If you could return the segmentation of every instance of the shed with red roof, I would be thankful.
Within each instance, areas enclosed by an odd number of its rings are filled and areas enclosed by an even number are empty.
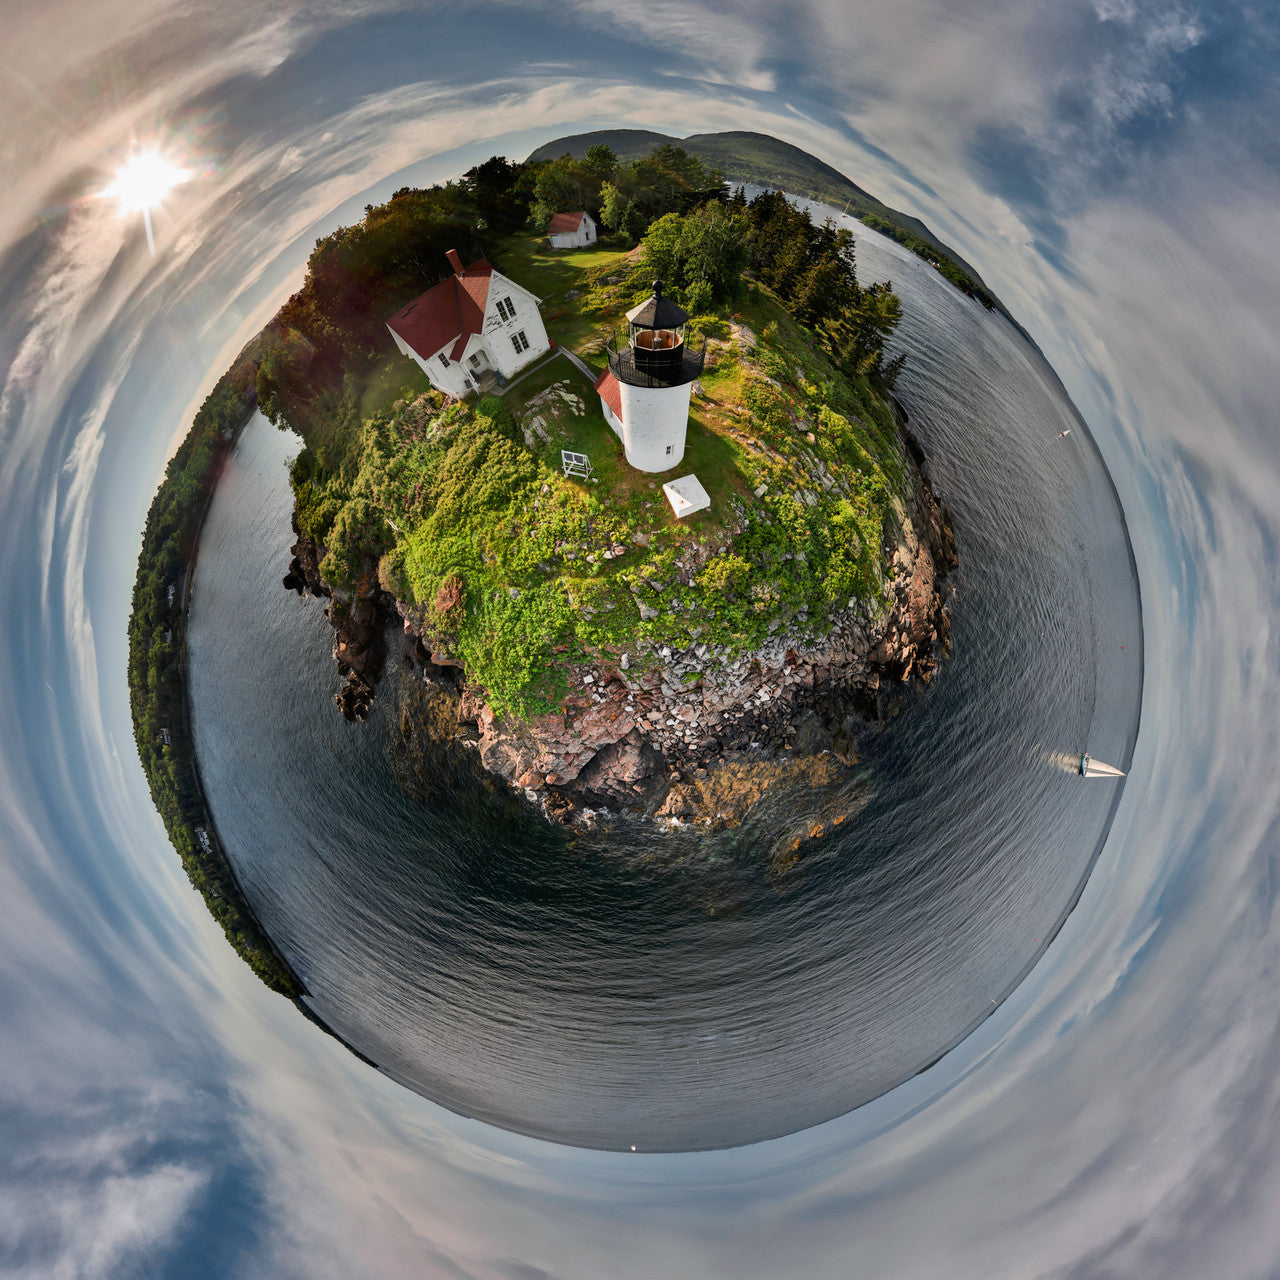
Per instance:
[[[552,248],[581,248],[597,243],[597,224],[585,210],[567,212],[560,212],[553,215],[548,230],[548,235]]]

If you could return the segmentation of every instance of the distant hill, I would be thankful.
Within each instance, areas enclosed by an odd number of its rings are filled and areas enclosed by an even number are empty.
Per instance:
[[[743,131],[697,134],[683,138],[642,129],[617,129],[570,135],[544,144],[529,154],[528,160],[554,159],[569,154],[580,159],[591,145],[603,143],[611,146],[624,163],[649,154],[656,146],[674,144],[723,172],[728,180],[778,188],[844,209],[873,229],[887,235],[937,267],[954,284],[989,307],[994,307],[1013,320],[1001,302],[992,294],[974,268],[938,238],[919,219],[889,207],[828,164],[800,148],[769,135]]]
[[[542,145],[528,156],[528,160],[557,159],[567,153],[580,160],[590,146],[602,143],[610,145],[624,162],[647,155],[655,148],[664,144],[685,145],[685,140],[650,130],[634,129],[600,130],[602,131],[567,136]]]

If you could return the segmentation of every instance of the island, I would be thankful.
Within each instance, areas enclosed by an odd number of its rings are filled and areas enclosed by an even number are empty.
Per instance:
[[[719,171],[669,140],[626,159],[604,141],[553,159],[489,159],[452,183],[403,191],[315,245],[302,286],[216,385],[171,465],[146,521],[130,624],[130,691],[137,744],[156,803],[190,876],[235,947],[273,988],[298,1000],[304,988],[258,923],[227,858],[199,784],[185,680],[186,604],[201,520],[226,455],[255,408],[304,442],[291,470],[296,541],[284,585],[325,598],[334,633],[341,713],[363,721],[377,697],[397,697],[397,730],[426,770],[444,774],[462,760],[475,776],[556,822],[578,827],[602,818],[717,828],[739,824],[766,793],[848,794],[860,728],[875,724],[904,690],[928,685],[949,647],[947,575],[956,563],[950,516],[933,495],[923,454],[891,392],[902,361],[886,352],[902,311],[889,282],[860,282],[853,236],[798,209],[778,190],[748,198]]]
[[[928,682],[949,635],[943,579],[954,557],[950,526],[919,466],[923,457],[890,393],[899,365],[884,354],[901,309],[888,283],[858,283],[852,234],[814,222],[780,193],[727,193],[719,173],[667,143],[627,167],[602,143],[577,160],[554,161],[530,186],[530,230],[495,237],[469,262],[450,244],[439,254],[445,277],[393,312],[398,295],[370,271],[361,280],[370,312],[385,318],[381,361],[323,397],[312,372],[327,357],[317,349],[261,381],[261,403],[308,442],[293,466],[297,541],[286,584],[327,597],[343,684],[336,702],[353,719],[366,715],[385,662],[389,622],[432,690],[431,709],[403,732],[446,732],[475,749],[484,768],[564,823],[605,815],[735,825],[769,787],[852,761],[852,721],[877,718],[881,683]],[[304,287],[280,318],[301,336],[333,332],[347,316],[321,243]],[[340,232],[353,279],[373,258],[374,226],[407,215],[396,204],[447,199],[443,190],[402,193],[365,216],[366,242]],[[375,408],[369,390],[399,370],[411,385]],[[489,198],[518,202],[523,174],[516,170]],[[414,392],[408,360],[431,385]],[[632,244],[636,199],[648,200]]]

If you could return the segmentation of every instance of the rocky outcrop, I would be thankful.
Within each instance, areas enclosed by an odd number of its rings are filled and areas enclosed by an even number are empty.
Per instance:
[[[928,685],[950,643],[944,577],[956,560],[950,522],[922,477],[913,509],[898,512],[901,536],[891,562],[891,604],[878,610],[857,600],[832,616],[830,633],[816,641],[785,632],[769,640],[758,652],[733,659],[704,644],[685,651],[659,650],[642,670],[601,663],[573,670],[563,713],[515,727],[497,720],[475,693],[459,707],[459,719],[476,729],[484,767],[543,800],[549,813],[561,818],[583,808],[609,808],[686,821],[735,822],[759,798],[750,787],[721,785],[740,763],[770,761],[779,769],[798,756],[816,756],[825,751],[849,758],[854,722],[878,719],[884,699],[912,678]]]
[[[363,719],[385,657],[384,624],[397,621],[425,678],[450,693],[452,732],[475,749],[486,772],[524,793],[551,817],[568,823],[601,809],[672,821],[733,825],[757,804],[771,785],[793,778],[796,762],[824,757],[851,763],[856,726],[879,719],[885,701],[910,680],[928,685],[949,645],[946,577],[956,562],[950,516],[936,501],[923,469],[923,454],[901,418],[915,481],[909,502],[894,499],[898,538],[885,572],[888,601],[880,604],[855,600],[829,617],[830,629],[819,639],[805,638],[809,619],[803,614],[752,654],[735,657],[704,643],[680,652],[666,648],[568,668],[569,693],[558,712],[515,724],[496,717],[482,689],[470,683],[456,661],[429,653],[410,607],[381,591],[372,568],[351,598],[331,598],[329,613],[337,633],[334,654],[347,681],[337,700],[346,715]],[[319,572],[318,549],[299,537],[286,585],[329,596]]]
[[[293,526],[297,540],[291,549],[293,558],[283,581],[284,586],[304,596],[308,593],[330,599],[326,611],[335,632],[333,655],[344,683],[334,699],[346,719],[363,721],[366,717],[387,657],[386,624],[395,602],[378,584],[376,569],[372,568],[363,575],[357,589],[351,593],[335,593],[324,580],[320,570],[321,548],[300,533],[295,516]]]

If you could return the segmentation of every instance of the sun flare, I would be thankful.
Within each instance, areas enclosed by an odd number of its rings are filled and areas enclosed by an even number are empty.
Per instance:
[[[141,212],[149,249],[154,256],[155,242],[150,212],[176,187],[189,179],[190,173],[155,148],[134,152],[117,172],[115,180],[100,194],[117,199],[122,216]]]
[[[117,199],[122,213],[145,212],[159,203],[176,187],[189,179],[191,174],[155,149],[133,153],[128,159],[103,194]]]

